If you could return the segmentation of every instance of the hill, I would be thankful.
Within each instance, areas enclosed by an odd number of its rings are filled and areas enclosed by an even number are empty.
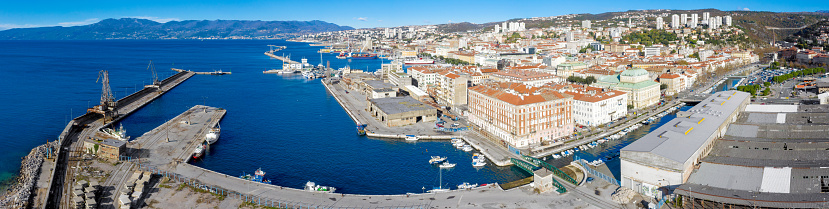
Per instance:
[[[297,34],[347,30],[354,29],[351,27],[338,25],[317,20],[311,21],[258,21],[236,20],[197,20],[175,21],[160,23],[146,19],[126,18],[119,19],[106,19],[96,23],[82,26],[64,27],[20,28],[0,31],[0,40],[89,40],[112,39],[183,39],[206,38],[277,38]]]

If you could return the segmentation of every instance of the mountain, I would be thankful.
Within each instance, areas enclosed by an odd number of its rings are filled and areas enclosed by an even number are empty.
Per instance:
[[[90,25],[67,27],[18,28],[0,31],[0,40],[89,40],[112,39],[182,39],[205,38],[277,38],[306,33],[312,33],[332,31],[350,30],[354,28],[347,26],[340,26],[335,24],[317,20],[311,21],[258,21],[236,20],[197,20],[175,21],[161,23],[145,19],[127,18],[119,19],[106,19]]]

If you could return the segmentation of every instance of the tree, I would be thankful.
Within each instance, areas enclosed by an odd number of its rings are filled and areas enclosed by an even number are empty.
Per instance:
[[[660,90],[664,90],[668,88],[668,85],[666,84],[661,84],[660,86]]]
[[[770,86],[770,82],[765,82],[762,84],[766,87]]]

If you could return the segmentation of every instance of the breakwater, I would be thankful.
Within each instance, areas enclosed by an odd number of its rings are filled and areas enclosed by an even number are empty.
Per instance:
[[[41,167],[47,154],[50,150],[54,150],[56,144],[55,142],[51,142],[36,147],[31,150],[28,155],[24,156],[21,165],[19,176],[15,179],[15,183],[6,190],[0,198],[0,208],[23,208],[28,207],[33,197],[32,193],[36,183],[40,175]]]

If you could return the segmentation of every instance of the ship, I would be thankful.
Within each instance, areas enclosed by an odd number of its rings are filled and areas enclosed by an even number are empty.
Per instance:
[[[205,140],[207,144],[211,144],[215,143],[218,139],[220,135],[221,130],[220,127],[214,127],[216,128],[211,128],[208,132],[205,137]]]
[[[126,136],[126,132],[124,128],[123,129],[123,124],[121,124],[118,129],[106,128],[102,129],[101,131],[102,131],[106,134],[111,136],[117,139],[118,140],[124,141],[128,141],[130,137],[128,136]]]
[[[429,64],[434,64],[434,60],[429,59],[417,58],[419,59],[415,59],[405,60],[404,63],[406,65],[412,65]]]
[[[265,172],[260,169],[262,168],[260,168],[255,171],[253,176],[252,176],[249,174],[244,174],[244,171],[243,174],[239,177],[243,179],[262,183],[271,184],[271,181],[269,180],[264,179]]]
[[[205,149],[205,145],[200,145],[196,147],[193,153],[193,158],[196,159],[202,157],[203,154]]]
[[[335,57],[338,59],[345,59],[349,57],[347,56],[342,52],[337,56]]]
[[[371,54],[354,54],[350,57],[353,59],[376,59],[378,58],[377,55]]]

